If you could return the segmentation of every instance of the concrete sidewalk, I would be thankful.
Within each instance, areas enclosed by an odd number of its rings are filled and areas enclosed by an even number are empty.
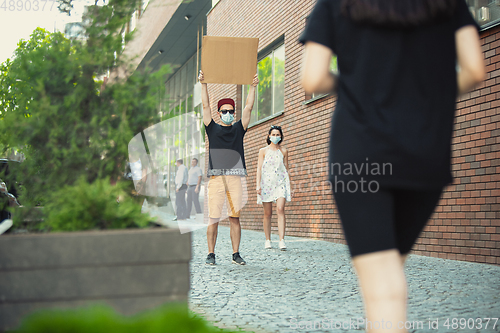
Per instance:
[[[328,242],[286,236],[288,251],[279,251],[277,235],[273,235],[273,250],[264,250],[264,236],[262,232],[242,230],[241,255],[247,262],[246,266],[231,264],[231,246],[228,227],[219,227],[216,254],[217,265],[211,266],[205,264],[207,249],[205,228],[193,232],[193,258],[191,262],[191,291],[189,299],[191,309],[203,315],[220,327],[237,328],[258,332],[364,332],[364,325],[358,325],[363,317],[363,308],[361,298],[346,246]],[[464,262],[411,255],[408,259],[406,271],[409,288],[409,306],[407,326],[410,332],[500,332],[500,319],[495,323],[495,318],[500,318],[500,266]],[[472,329],[467,328],[467,320]]]

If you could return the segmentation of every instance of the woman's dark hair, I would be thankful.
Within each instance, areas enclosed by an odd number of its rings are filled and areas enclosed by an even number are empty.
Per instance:
[[[341,5],[341,11],[343,15],[358,23],[362,23],[376,26],[398,28],[409,28],[432,23],[440,19],[450,17],[454,12],[457,0],[342,0]]]
[[[270,135],[273,129],[274,131],[275,129],[279,131],[281,136],[281,139],[279,143],[283,142],[284,137],[283,134],[282,130],[280,126],[272,125],[268,133],[267,140],[266,140],[268,145],[272,144],[271,143],[270,139]]]

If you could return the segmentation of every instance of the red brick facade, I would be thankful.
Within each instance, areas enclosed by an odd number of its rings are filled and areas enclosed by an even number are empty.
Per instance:
[[[500,27],[495,27],[480,34],[487,72],[486,80],[473,92],[463,95],[458,101],[454,137],[452,146],[453,152],[452,168],[455,179],[453,184],[447,188],[431,220],[415,246],[415,253],[451,259],[500,264]]]
[[[239,0],[221,0],[207,16],[207,34],[213,36],[259,37],[259,51],[284,35],[285,43],[285,110],[283,114],[263,123],[249,128],[245,138],[245,154],[248,173],[249,201],[243,210],[241,220],[242,226],[247,229],[262,230],[263,207],[256,204],[255,182],[258,151],[264,147],[268,129],[274,124],[282,126],[284,134],[283,145],[289,149],[289,163],[292,186],[298,188],[294,199],[286,205],[287,235],[313,238],[345,243],[335,206],[326,182],[326,170],[331,116],[335,105],[335,96],[328,96],[306,104],[306,96],[299,82],[302,47],[297,41],[305,25],[305,19],[315,5],[313,0],[261,0],[247,1],[243,8]],[[500,28],[496,27],[481,34],[487,64],[488,78],[477,90],[462,97],[458,102],[457,120],[453,149],[453,171],[456,178],[454,184],[448,187],[436,211],[414,249],[416,254],[452,259],[500,264],[500,98]],[[241,98],[240,87],[228,85],[209,85],[209,93],[214,114],[217,102],[220,98],[231,97],[237,100],[237,109],[241,111]],[[276,232],[276,216],[273,214],[273,232]]]

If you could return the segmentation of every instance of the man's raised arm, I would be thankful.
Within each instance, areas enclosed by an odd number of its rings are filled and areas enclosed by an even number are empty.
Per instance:
[[[251,114],[253,107],[255,99],[255,89],[259,82],[257,73],[254,75],[253,81],[250,87],[249,92],[244,110],[243,111],[241,121],[242,121],[242,125],[245,130],[247,129],[250,122],[251,116]]]
[[[198,78],[201,84],[201,96],[203,111],[203,121],[206,127],[207,126],[208,126],[212,120],[211,110],[210,105],[208,93],[207,83],[204,83],[204,75],[201,69]]]

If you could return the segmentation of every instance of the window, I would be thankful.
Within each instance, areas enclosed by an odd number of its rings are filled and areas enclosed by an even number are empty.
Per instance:
[[[162,128],[165,132],[165,139],[162,143],[166,162],[165,162],[167,179],[170,192],[175,190],[175,161],[179,158],[184,159],[187,166],[189,166],[192,157],[198,158],[200,167],[204,168],[205,138],[201,105],[193,106],[193,100],[194,86],[197,81],[196,68],[197,57],[195,53],[185,64],[169,77],[166,83],[166,92],[169,103],[162,110],[162,120],[167,120]]]
[[[466,0],[466,2],[472,15],[476,21],[480,26],[482,30],[492,27],[500,23],[500,0]]]
[[[278,113],[284,111],[284,90],[285,56],[285,46],[282,44],[273,49],[258,61],[258,67],[257,71],[259,80],[259,84],[257,88],[256,96],[250,124],[254,123]],[[249,90],[249,86],[242,86],[242,110],[244,109]]]

